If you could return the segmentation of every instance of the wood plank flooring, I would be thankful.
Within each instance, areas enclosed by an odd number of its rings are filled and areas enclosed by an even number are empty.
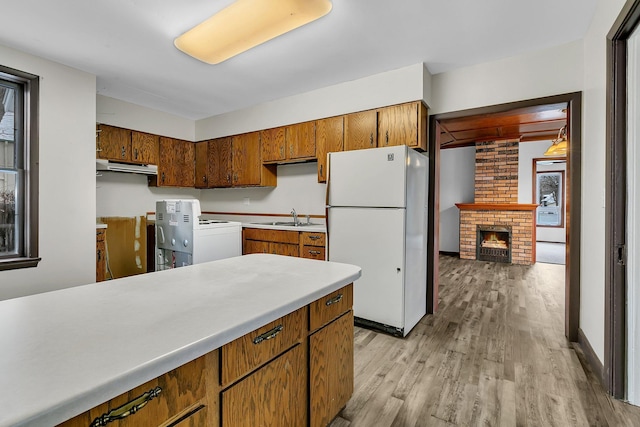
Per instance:
[[[406,338],[402,339],[356,327],[355,334],[355,373],[354,394],[347,405],[332,423],[332,427],[437,426],[640,426],[640,408],[609,398],[584,362],[584,355],[564,338],[564,266],[539,263],[533,266],[515,266],[504,264],[461,260],[456,257],[442,256],[440,260],[440,310],[434,315],[426,316]]]

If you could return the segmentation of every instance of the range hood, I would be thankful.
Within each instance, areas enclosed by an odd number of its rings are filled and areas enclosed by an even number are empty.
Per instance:
[[[158,169],[156,165],[140,165],[121,163],[103,159],[96,159],[96,171],[108,171],[129,173],[133,173],[149,175],[157,175],[157,171]]]

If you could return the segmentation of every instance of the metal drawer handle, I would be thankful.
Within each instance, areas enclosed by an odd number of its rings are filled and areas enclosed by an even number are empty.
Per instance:
[[[150,401],[159,395],[162,391],[161,387],[155,387],[155,388],[145,393],[137,398],[94,419],[90,426],[91,427],[100,427],[105,426],[110,423],[117,420],[122,419],[134,414],[145,406]]]
[[[309,254],[316,255],[318,255],[322,252],[314,250],[311,250],[310,249]]]
[[[310,240],[318,240],[322,238],[322,236],[310,235],[312,236],[308,236]]]
[[[338,294],[337,296],[326,301],[326,306],[329,306],[333,304],[337,303],[341,301],[343,297],[343,294]]]
[[[277,336],[283,329],[283,325],[281,324],[271,330],[264,333],[254,338],[253,341],[254,344],[258,344],[266,340],[272,339],[273,338]]]

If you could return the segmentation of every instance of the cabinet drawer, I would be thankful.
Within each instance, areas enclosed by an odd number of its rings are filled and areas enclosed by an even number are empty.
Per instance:
[[[306,246],[306,245],[313,246],[326,246],[325,240],[327,234],[319,232],[315,233],[309,232],[301,232],[301,243]]]
[[[305,258],[321,260],[325,260],[325,247],[311,246],[304,245],[303,250],[302,257]]]
[[[353,285],[350,284],[326,296],[315,301],[309,305],[309,330],[313,331],[328,323],[334,319],[351,309],[353,302]]]
[[[308,405],[306,353],[304,345],[299,344],[231,387],[221,393],[222,418],[220,423],[224,427],[249,427],[262,426],[285,427],[303,426],[307,425],[307,409]]]
[[[273,242],[284,243],[299,244],[299,234],[297,231],[275,230],[251,228],[244,228],[244,239],[259,240]]]
[[[209,416],[217,418],[218,407],[205,409],[213,403],[208,400],[207,393],[207,381],[215,385],[217,373],[218,352],[215,351],[188,363],[106,402],[59,425],[59,427],[86,427],[99,417],[111,416],[116,417],[118,413],[125,411],[133,406],[137,407],[126,418],[110,420],[109,427],[156,427],[169,421],[185,420],[185,426],[191,425],[186,421],[191,414],[198,419]],[[212,396],[216,390],[211,390]],[[210,423],[213,418],[204,424]]]
[[[302,340],[306,333],[307,306],[298,310],[239,338],[221,347],[221,385],[227,386],[275,357]]]

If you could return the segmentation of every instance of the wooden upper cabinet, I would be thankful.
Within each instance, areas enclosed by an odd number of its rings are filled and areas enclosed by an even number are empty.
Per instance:
[[[337,116],[316,121],[316,155],[318,163],[317,169],[318,171],[318,182],[326,182],[327,176],[327,153],[343,151],[344,147],[344,116]]]
[[[286,127],[286,131],[285,138],[288,152],[287,153],[287,158],[293,160],[297,160],[314,158],[316,155],[316,136],[315,121],[305,122],[292,125]]]
[[[209,187],[228,187],[232,186],[232,137],[224,137],[209,141],[208,150],[208,166],[209,170],[208,174],[209,180]]]
[[[131,131],[131,160],[136,163],[158,165],[159,136],[157,135],[135,131]]]
[[[209,141],[203,141],[195,144],[195,188],[210,188],[209,165]]]
[[[377,147],[377,112],[374,110],[367,111],[349,114],[345,116],[345,128],[344,151],[372,148]]]
[[[164,137],[160,137],[159,145],[160,147],[157,184],[161,186],[186,187],[195,187],[195,144],[187,141]]]
[[[285,131],[285,127],[279,127],[260,131],[262,150],[262,162],[264,163],[269,162],[282,161],[286,159],[287,154],[286,150]]]
[[[102,124],[97,124],[97,139],[96,150],[97,158],[125,162],[131,162],[131,130],[116,127]]]
[[[427,132],[427,109],[422,102],[418,101],[383,108],[378,111],[378,146],[381,147],[399,145],[405,145],[417,149],[426,150],[427,146],[426,136]]]

